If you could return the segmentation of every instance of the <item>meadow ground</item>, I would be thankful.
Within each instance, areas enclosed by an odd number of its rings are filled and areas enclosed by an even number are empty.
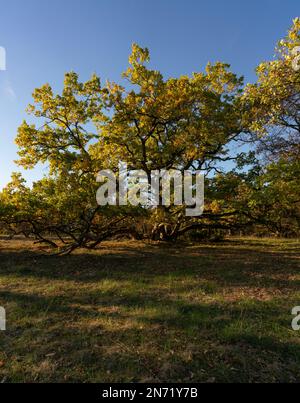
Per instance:
[[[238,382],[300,382],[300,333],[291,329],[291,308],[300,305],[300,242],[295,240],[235,239],[215,245],[162,245],[131,242],[107,242],[96,251],[90,252],[79,250],[74,255],[65,257],[46,257],[30,240],[0,241],[0,305],[7,309],[7,330],[0,333],[0,382]]]

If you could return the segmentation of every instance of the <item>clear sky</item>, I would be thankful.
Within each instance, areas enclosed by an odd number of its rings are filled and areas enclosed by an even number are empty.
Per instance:
[[[300,15],[300,4],[298,0],[145,0],[0,0],[0,46],[6,47],[7,57],[7,72],[0,71],[0,188],[8,182],[12,171],[21,170],[13,162],[17,157],[14,141],[18,126],[26,116],[25,109],[30,101],[33,89],[49,81],[57,91],[61,88],[64,73],[71,70],[78,72],[82,80],[86,80],[94,71],[104,80],[108,79],[117,80],[126,68],[132,42],[149,47],[152,57],[152,65],[163,72],[166,76],[176,76],[202,70],[208,61],[213,62],[219,60],[230,63],[237,74],[244,75],[247,81],[255,80],[254,70],[258,63],[273,57],[275,43],[284,36],[293,19]],[[46,169],[39,168],[32,172],[27,171],[24,175],[29,181],[41,177]]]

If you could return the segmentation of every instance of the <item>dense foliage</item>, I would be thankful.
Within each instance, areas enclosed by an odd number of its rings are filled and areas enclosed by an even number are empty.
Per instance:
[[[165,79],[160,72],[149,68],[150,52],[134,44],[129,61],[129,68],[123,73],[124,85],[111,82],[101,85],[100,79],[95,75],[85,83],[81,83],[76,73],[66,73],[62,94],[56,95],[49,84],[35,90],[33,96],[34,103],[27,110],[36,120],[36,124],[22,123],[18,131],[16,142],[19,148],[19,164],[29,170],[41,162],[49,166],[49,174],[29,188],[19,174],[14,174],[11,181],[0,194],[0,209],[1,229],[12,236],[18,234],[35,236],[37,240],[55,248],[58,253],[68,253],[79,247],[93,248],[105,239],[122,235],[155,240],[172,241],[189,233],[196,238],[215,237],[223,233],[231,234],[237,231],[294,236],[299,235],[300,212],[299,154],[300,147],[300,69],[295,68],[295,50],[300,44],[300,20],[296,19],[286,38],[278,43],[276,60],[262,63],[257,69],[257,83],[244,86],[243,79],[231,72],[229,65],[222,63],[208,64],[204,72],[194,73],[190,76]],[[186,206],[174,206],[148,208],[144,206],[98,206],[95,197],[97,189],[96,176],[101,169],[117,170],[120,161],[125,162],[130,170],[144,169],[150,182],[151,171],[165,169],[203,171],[206,176],[206,197],[204,215],[196,218],[186,217],[183,211]]]

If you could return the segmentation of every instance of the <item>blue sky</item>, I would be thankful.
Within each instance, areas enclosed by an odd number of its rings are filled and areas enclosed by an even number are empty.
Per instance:
[[[7,57],[7,72],[0,71],[0,187],[4,186],[9,180],[12,171],[21,170],[13,162],[17,157],[17,149],[14,142],[18,126],[26,116],[25,109],[30,101],[33,89],[49,81],[57,91],[61,88],[64,73],[71,70],[78,72],[82,80],[86,80],[94,71],[104,80],[108,79],[117,80],[126,68],[132,42],[149,47],[152,57],[151,65],[160,70],[167,76],[176,76],[202,70],[209,60],[213,62],[219,60],[230,63],[237,74],[244,75],[247,81],[255,81],[254,68],[262,61],[273,57],[275,43],[284,36],[293,19],[300,15],[299,0],[254,0],[247,2],[240,0],[57,0],[0,0],[0,46],[6,47]],[[47,171],[40,167],[32,171],[26,171],[23,176],[30,181],[39,178]]]

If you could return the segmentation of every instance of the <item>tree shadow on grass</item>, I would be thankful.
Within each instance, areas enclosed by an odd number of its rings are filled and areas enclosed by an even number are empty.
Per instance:
[[[14,251],[0,251],[0,274],[28,278],[56,280],[70,280],[80,283],[93,283],[105,280],[121,280],[128,279],[132,281],[142,279],[150,281],[157,276],[179,278],[185,278],[193,276],[215,282],[221,286],[229,285],[237,287],[250,286],[296,290],[300,285],[300,253],[293,251],[259,251],[248,248],[239,249],[220,246],[214,248],[210,247],[174,248],[168,249],[157,246],[145,245],[140,249],[134,246],[118,247],[114,250],[109,250],[106,246],[94,253],[87,253],[80,251],[73,255],[64,257],[57,257],[43,256],[37,251],[23,251],[15,253]]]
[[[8,368],[0,368],[0,374],[12,380],[116,382],[121,381],[197,381],[243,382],[264,381],[299,381],[300,347],[296,333],[291,336],[289,310],[290,301],[299,290],[299,257],[295,251],[258,251],[247,247],[230,249],[226,246],[210,247],[173,248],[169,249],[149,245],[138,248],[126,245],[110,250],[105,246],[93,254],[80,251],[71,256],[58,258],[41,256],[37,251],[0,251],[0,274],[9,288],[0,290],[0,304],[8,307],[8,330],[0,335],[4,358],[9,361]],[[263,288],[282,292],[267,301],[255,300],[249,301],[241,295],[236,300],[226,301],[215,298],[225,290],[244,287]],[[195,297],[203,296],[203,303]]]
[[[214,379],[221,382],[280,381],[292,381],[297,379],[300,362],[300,343],[286,338],[283,342],[281,333],[272,329],[279,325],[288,332],[288,322],[281,321],[286,314],[285,306],[273,306],[259,301],[251,304],[246,310],[237,303],[231,304],[188,303],[180,299],[174,300],[166,296],[156,296],[141,292],[134,294],[130,298],[106,292],[89,295],[61,295],[56,297],[8,291],[0,292],[0,300],[9,305],[8,315],[12,314],[8,331],[1,336],[3,350],[11,362],[16,359],[24,365],[10,368],[12,380],[24,376],[26,380],[32,381],[36,369],[43,360],[54,351],[55,355],[53,359],[59,368],[52,373],[41,371],[38,380],[62,381],[67,370],[69,381],[143,381],[141,380],[203,382]],[[110,306],[118,309],[112,312],[104,309]],[[30,362],[29,369],[25,366]]]

